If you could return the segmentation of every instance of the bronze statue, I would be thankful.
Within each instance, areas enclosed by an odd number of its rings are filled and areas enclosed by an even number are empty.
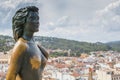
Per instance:
[[[16,43],[12,51],[12,54],[10,63],[6,77],[6,80],[37,80],[42,80],[42,73],[46,64],[46,62],[48,58],[48,54],[47,52],[42,46],[35,44],[35,42],[33,38],[34,32],[40,31],[39,30],[39,17],[38,8],[34,6],[27,6],[29,7],[22,8],[18,10],[14,16],[12,21],[13,35],[16,42]]]

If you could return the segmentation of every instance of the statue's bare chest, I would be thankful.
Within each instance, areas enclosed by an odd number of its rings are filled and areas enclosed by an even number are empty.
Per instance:
[[[39,49],[36,44],[29,43],[27,49],[26,54],[25,52],[26,56],[25,54],[26,61],[25,59],[26,63],[27,64],[33,69],[39,69],[41,65],[41,62],[45,60],[41,60],[44,58],[42,58],[42,54],[40,50]]]

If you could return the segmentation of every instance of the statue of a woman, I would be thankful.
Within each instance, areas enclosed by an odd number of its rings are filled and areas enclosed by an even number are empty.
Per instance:
[[[12,51],[12,55],[11,58],[10,63],[6,77],[6,80],[19,80],[17,79],[24,80],[42,80],[42,73],[46,64],[46,62],[48,58],[48,54],[44,48],[36,44],[33,38],[34,33],[38,31],[39,31],[39,17],[38,8],[34,6],[27,6],[29,7],[22,8],[18,10],[14,16],[12,21],[13,35],[16,42],[16,43]]]

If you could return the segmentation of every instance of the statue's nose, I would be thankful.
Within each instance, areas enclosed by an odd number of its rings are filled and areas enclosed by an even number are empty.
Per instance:
[[[39,24],[39,21],[37,21],[36,24]]]
[[[41,24],[38,22],[40,21],[36,22],[37,25]]]

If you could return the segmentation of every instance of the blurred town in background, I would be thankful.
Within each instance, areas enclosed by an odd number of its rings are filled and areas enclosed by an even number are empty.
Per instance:
[[[49,37],[44,37],[36,36],[35,39],[36,43],[38,43],[44,46],[50,54],[50,56],[48,60],[47,65],[44,71],[43,76],[43,80],[120,80],[120,41],[109,42],[107,43],[95,42],[97,43],[80,42],[72,40],[61,39],[57,38]],[[11,53],[10,52],[13,47],[15,43],[14,39],[12,38],[13,37],[0,35],[0,80],[5,80],[6,73],[10,62]]]

